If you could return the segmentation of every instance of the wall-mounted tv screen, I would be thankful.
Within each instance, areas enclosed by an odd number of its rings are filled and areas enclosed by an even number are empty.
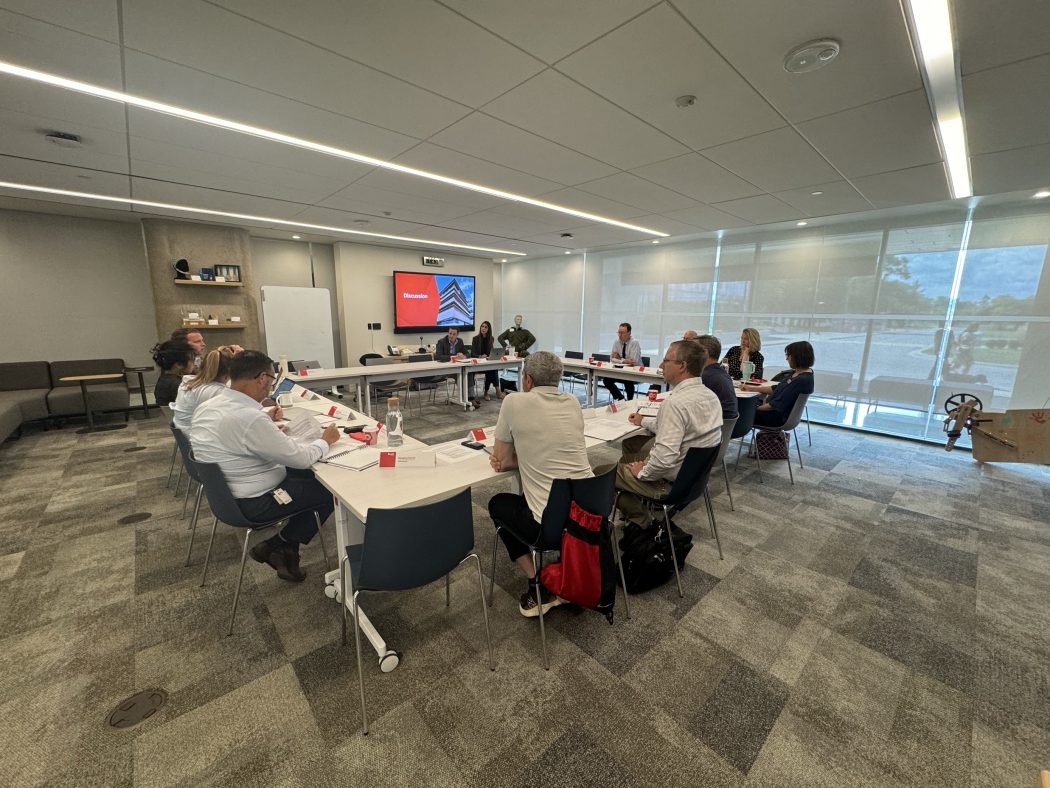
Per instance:
[[[395,271],[393,275],[395,318],[395,333],[430,333],[445,332],[450,326],[465,330],[473,330],[475,317],[475,277],[468,275],[446,275]]]

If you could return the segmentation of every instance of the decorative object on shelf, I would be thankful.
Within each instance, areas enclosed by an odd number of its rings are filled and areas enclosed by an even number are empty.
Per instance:
[[[239,323],[240,323],[242,317],[238,316],[230,316],[227,318],[228,322]]]
[[[187,259],[181,258],[172,262],[172,267],[175,271],[177,280],[187,280],[190,278],[189,271],[189,265]]]
[[[202,281],[214,281],[214,273],[212,268],[202,267],[200,270],[200,274]]]
[[[240,266],[223,264],[214,266],[214,274],[216,278],[220,277],[227,282],[241,282],[241,275]]]
[[[211,314],[209,314],[207,320],[207,324],[210,326],[218,326],[220,321]]]

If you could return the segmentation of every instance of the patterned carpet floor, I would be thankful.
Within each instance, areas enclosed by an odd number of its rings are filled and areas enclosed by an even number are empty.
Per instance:
[[[199,539],[191,567],[183,566],[188,536],[181,501],[166,484],[173,441],[156,413],[149,421],[134,414],[127,429],[77,436],[74,427],[32,430],[0,447],[0,762],[6,785],[94,785],[697,786],[1029,786],[1050,762],[1050,468],[1024,465],[979,465],[965,452],[816,426],[791,486],[784,462],[766,464],[763,484],[747,458],[730,475],[736,510],[731,511],[720,474],[710,484],[726,560],[719,561],[701,505],[675,519],[695,536],[679,599],[673,584],[633,598],[631,620],[619,600],[614,626],[590,611],[561,606],[547,617],[551,671],[542,670],[537,623],[516,612],[523,581],[501,554],[491,615],[497,671],[487,670],[476,578],[466,566],[453,576],[450,609],[441,583],[409,592],[369,596],[368,614],[403,659],[396,672],[382,675],[373,657],[364,664],[373,733],[361,737],[354,649],[340,647],[339,607],[322,593],[323,560],[317,540],[304,550],[305,583],[285,584],[267,567],[249,561],[234,635],[224,637],[240,553],[239,532],[220,526],[206,587],[198,586],[205,545]],[[497,401],[472,414],[437,404],[406,414],[406,431],[432,443],[496,421]],[[115,730],[105,721],[120,699],[154,686],[169,692],[168,705],[137,727]],[[485,504],[503,483],[473,489],[476,547],[488,573],[494,532]],[[617,458],[615,446],[591,452],[594,465]]]

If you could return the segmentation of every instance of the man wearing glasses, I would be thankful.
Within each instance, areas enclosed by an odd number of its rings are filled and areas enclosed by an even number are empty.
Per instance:
[[[623,455],[617,466],[616,487],[623,492],[618,498],[617,505],[626,518],[644,527],[650,527],[651,515],[640,499],[631,492],[657,499],[666,497],[683,464],[688,448],[717,446],[721,440],[722,406],[717,396],[702,384],[700,376],[705,354],[697,341],[679,340],[671,344],[660,366],[664,379],[672,388],[655,417],[632,413],[629,417],[630,423],[644,428],[648,433],[623,440]],[[595,475],[607,472],[611,465],[595,469]]]
[[[333,513],[332,495],[315,478],[310,466],[328,454],[329,449],[340,437],[334,424],[328,426],[319,438],[309,443],[300,443],[282,432],[275,423],[282,415],[278,406],[269,415],[260,402],[269,395],[274,380],[272,360],[259,351],[243,351],[230,360],[230,387],[200,405],[193,414],[190,440],[197,461],[218,464],[242,512],[247,518],[258,521],[271,521],[290,517],[281,532],[252,547],[250,557],[274,568],[281,579],[300,583],[306,576],[299,566],[299,545],[308,543],[318,530],[314,515],[316,510],[322,523]]]

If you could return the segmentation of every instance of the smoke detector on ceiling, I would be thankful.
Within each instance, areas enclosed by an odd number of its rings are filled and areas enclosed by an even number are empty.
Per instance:
[[[44,132],[45,139],[54,144],[64,148],[74,149],[82,147],[82,138],[78,135],[72,133],[57,131]]]
[[[572,233],[566,232],[560,235],[561,239],[562,238],[570,239],[574,237]]]
[[[677,108],[682,109],[693,107],[696,103],[697,99],[695,95],[683,95],[675,98],[675,104]]]
[[[820,39],[805,43],[791,50],[785,57],[783,65],[784,69],[791,73],[808,73],[822,68],[830,63],[840,54],[840,43],[833,39]]]

